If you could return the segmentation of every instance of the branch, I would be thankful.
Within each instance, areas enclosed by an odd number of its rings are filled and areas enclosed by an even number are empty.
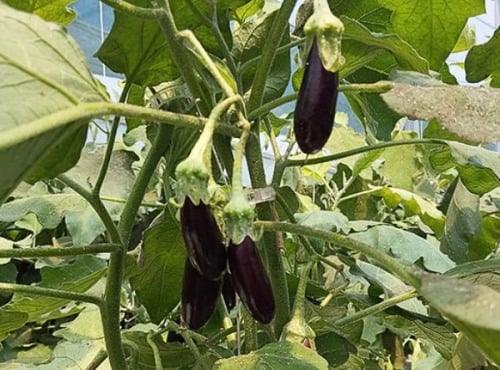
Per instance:
[[[37,257],[35,258],[43,257],[66,256],[72,256],[89,254],[108,253],[114,252],[121,245],[117,244],[106,243],[104,244],[99,244],[81,247],[44,247],[20,249],[0,250],[0,258],[20,258]]]
[[[22,293],[30,295],[37,295],[68,300],[91,303],[101,307],[103,302],[100,298],[87,294],[81,293],[77,293],[55,289],[35,286],[30,286],[18,284],[0,283],[0,292],[18,293]]]
[[[118,11],[123,12],[136,17],[146,19],[155,19],[163,14],[162,10],[143,7],[136,6],[126,1],[120,0],[99,0],[103,3],[113,8]]]

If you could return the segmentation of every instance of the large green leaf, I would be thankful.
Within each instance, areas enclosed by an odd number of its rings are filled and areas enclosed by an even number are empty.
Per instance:
[[[497,28],[492,38],[484,44],[472,47],[465,60],[465,68],[467,81],[472,82],[479,82],[491,75],[491,79],[490,86],[495,87],[500,87],[500,28]]]
[[[454,167],[458,170],[461,180],[469,191],[478,195],[482,195],[491,191],[500,186],[500,153],[473,146],[453,141],[446,141],[448,148],[441,148],[432,151],[430,158],[431,165],[436,169],[442,171]]]
[[[37,15],[47,21],[59,23],[60,24],[66,26],[74,20],[76,16],[76,12],[67,6],[76,1],[74,0],[25,0],[21,1],[17,0],[2,0],[8,5],[19,10]]]
[[[143,86],[155,85],[161,82],[170,81],[178,77],[179,73],[171,57],[165,35],[161,29],[157,20],[151,19],[143,19],[123,12],[115,11],[115,20],[108,36],[95,55],[113,71],[125,74],[128,81]],[[208,51],[218,56],[222,56],[219,46],[213,33],[199,16],[192,11],[187,1],[175,1],[170,4],[177,26],[179,30],[188,29],[192,30]],[[230,35],[229,24],[226,11],[230,7],[235,8],[243,4],[245,0],[233,0],[231,1],[221,1],[217,3],[219,27],[226,41],[230,43]],[[199,0],[192,0],[193,5],[206,17],[211,18],[212,14],[206,1]],[[143,7],[150,7],[151,2],[147,0],[131,0],[132,4]]]
[[[311,349],[305,347],[301,344],[284,341],[269,344],[256,351],[246,355],[234,357],[227,359],[223,359],[216,362],[213,368],[215,370],[232,370],[236,368],[242,370],[262,369],[279,370],[291,369],[298,370],[328,369],[328,365],[327,361]]]
[[[459,329],[488,356],[491,361],[500,364],[500,352],[497,345],[500,341],[500,322],[498,318],[498,310],[500,306],[500,293],[483,285],[470,283],[466,281],[441,276],[423,275],[421,282],[420,292],[425,299],[454,325]]]
[[[420,54],[428,60],[432,69],[438,71],[446,58],[453,49],[469,17],[484,13],[485,9],[483,0],[472,0],[465,2],[461,0],[411,0],[402,2],[398,0],[379,0],[380,4],[394,11],[392,18],[392,23],[394,31],[405,40],[409,42]]]
[[[158,323],[175,307],[180,300],[184,262],[186,255],[183,238],[178,223],[166,212],[165,219],[153,226],[145,232],[143,245],[142,258],[138,265],[130,265],[130,282],[140,301],[146,308],[153,322]]]
[[[447,275],[464,279],[470,282],[487,286],[499,292],[500,292],[500,258],[492,258],[494,259],[476,261],[470,262],[456,266],[456,267],[446,272]]]
[[[63,28],[52,23],[47,23],[38,17],[11,8],[0,2],[0,29],[4,30],[0,33],[0,75],[4,76],[0,82],[0,99],[2,103],[0,107],[0,166],[2,173],[0,181],[0,203],[16,187],[28,170],[41,161],[59,144],[66,142],[67,147],[57,149],[60,165],[57,172],[65,171],[75,164],[75,156],[65,156],[79,147],[74,145],[70,146],[81,127],[86,125],[88,121],[67,122],[66,127],[55,128],[47,125],[47,116],[66,108],[74,107],[82,102],[92,102],[107,101],[107,96],[101,86],[93,77],[82,53],[74,41],[66,33]],[[86,139],[80,136],[80,143]]]
[[[43,280],[37,285],[46,288],[58,289],[71,292],[85,292],[95,284],[104,274],[106,270],[106,262],[99,258],[92,256],[79,256],[70,264],[60,267],[43,267],[40,271]],[[10,331],[23,326],[25,322],[45,322],[49,320],[72,315],[80,310],[78,307],[68,305],[68,300],[64,299],[55,298],[32,295],[21,293],[15,293],[11,301],[7,304],[0,308],[0,315],[13,315],[12,321],[8,328]],[[21,314],[16,316],[11,312],[17,312]],[[15,328],[12,323],[16,323]]]
[[[454,267],[455,264],[437,248],[422,238],[412,233],[391,226],[381,225],[370,228],[363,232],[350,234],[349,237],[363,242],[372,246],[372,247],[381,249],[394,256],[410,263],[415,263],[421,259],[424,267],[431,271],[444,272]]]

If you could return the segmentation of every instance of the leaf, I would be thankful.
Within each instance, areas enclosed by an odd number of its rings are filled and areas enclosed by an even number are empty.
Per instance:
[[[363,232],[349,234],[349,237],[360,241],[391,254],[395,257],[413,264],[421,259],[425,268],[431,271],[440,272],[444,272],[454,267],[454,264],[449,258],[430,243],[414,234],[391,226],[382,225],[373,227]]]
[[[238,61],[243,63],[257,57],[259,57],[267,39],[274,20],[278,13],[277,11],[245,22],[233,32],[233,44],[232,53]],[[291,74],[290,51],[281,53],[274,58],[265,86],[263,103],[273,100],[281,96],[287,87]],[[243,68],[242,75],[243,86],[246,91],[250,88],[254,78],[257,64],[254,63]],[[281,46],[289,43],[289,37],[288,32],[284,32],[284,36],[281,42]]]
[[[426,274],[422,276],[420,292],[425,299],[463,333],[486,354],[493,363],[500,364],[500,353],[497,348],[500,340],[500,322],[498,318],[498,312],[500,305],[500,292],[479,284],[474,284],[461,280]]]
[[[316,347],[317,352],[323,357],[327,360],[330,367],[335,367],[341,365],[347,361],[350,354],[353,354],[357,352],[355,347],[343,337],[333,332],[330,332],[325,334],[317,336],[315,339]]]
[[[239,23],[244,23],[246,20],[260,11],[261,11],[264,6],[265,2],[265,0],[250,0],[250,1],[234,10],[234,15],[236,19]]]
[[[164,368],[172,369],[183,368],[191,368],[195,360],[190,350],[187,346],[177,343],[164,343],[159,335],[153,337],[153,341],[158,349]],[[136,368],[145,370],[149,369],[156,370],[153,350],[147,340],[147,333],[133,329],[123,332],[123,339],[133,344],[136,351],[137,359]],[[206,352],[206,349],[202,347],[198,349]]]
[[[100,312],[97,306],[86,303],[84,308],[78,315],[78,317],[70,322],[62,324],[62,328],[55,331],[54,335],[61,337],[67,340],[77,342],[83,337],[94,340],[104,339]]]
[[[489,76],[491,76],[490,87],[500,87],[500,28],[497,28],[493,36],[486,43],[472,47],[465,59],[465,64],[466,78],[468,82],[479,82],[485,79]]]
[[[423,198],[418,195],[403,189],[399,189],[395,187],[382,187],[374,191],[373,195],[382,197],[386,205],[390,208],[395,208],[399,205],[403,206],[405,211],[405,215],[409,217],[414,215],[418,215],[424,223],[432,229],[436,235],[440,236],[443,232],[446,219],[442,212],[436,208],[435,204]]]
[[[473,236],[469,243],[469,258],[472,260],[476,260],[485,258],[493,252],[495,251],[498,246],[500,239],[500,217],[493,215],[484,215],[481,220],[481,227],[479,233]]]
[[[276,198],[280,200],[276,202],[276,209],[278,213],[281,220],[285,220],[289,218],[287,213],[283,207],[282,204],[286,205],[287,210],[293,214],[298,211],[300,205],[299,200],[296,193],[288,186],[283,186],[278,188],[276,192]]]
[[[28,313],[20,311],[15,311],[1,308],[0,311],[0,340],[4,340],[8,335],[12,331],[21,327],[28,321],[29,317]]]
[[[479,196],[468,191],[460,180],[458,182],[451,201],[447,211],[445,232],[441,240],[440,249],[450,257],[455,263],[464,263],[469,261],[469,242],[473,237],[479,233],[481,226],[481,215],[479,211]]]
[[[66,108],[73,107],[83,102],[100,102],[107,101],[107,96],[102,87],[93,77],[89,69],[84,56],[73,39],[69,37],[62,27],[52,23],[46,23],[38,17],[13,9],[0,2],[0,27],[3,31],[0,35],[0,75],[7,76],[0,81],[0,99],[2,103],[0,107],[0,167],[2,171],[0,182],[0,204],[19,183],[30,168],[38,163],[59,144],[72,142],[79,129],[87,124],[88,120],[68,123],[65,127],[55,128],[47,125],[47,117]],[[62,151],[56,151],[64,165],[57,170],[66,170],[74,164],[74,157],[69,160],[64,158],[69,146]],[[37,130],[33,128],[32,124],[37,124]],[[53,152],[49,155],[57,155]]]
[[[73,292],[84,292],[91,288],[104,274],[106,270],[106,262],[103,260],[94,256],[78,256],[73,263],[60,267],[43,267],[40,271],[43,280],[37,286],[48,288],[57,289]],[[19,311],[28,314],[27,322],[45,322],[52,319],[69,316],[79,311],[67,308],[63,311],[59,310],[70,301],[65,299],[37,296],[21,293],[15,293],[11,301],[0,309],[0,313],[7,311]]]
[[[236,356],[226,359],[218,360],[214,365],[213,370],[232,370],[236,368],[240,370],[248,370],[260,368],[273,370],[288,369],[301,370],[324,369],[328,369],[328,364],[326,360],[319,355],[313,350],[305,347],[301,344],[284,341],[267,344],[258,350],[247,355]]]
[[[493,258],[488,260],[483,260],[470,262],[459,265],[452,269],[447,271],[446,275],[459,278],[464,279],[470,282],[487,286],[499,292],[500,292],[500,258]]]
[[[425,58],[429,61],[431,69],[438,70],[454,47],[469,17],[481,14],[485,12],[484,0],[472,0],[465,3],[460,0],[434,0],[430,2],[426,0],[413,0],[402,2],[398,0],[379,0],[380,4],[394,11],[392,18],[393,29],[399,36],[408,42]]]
[[[178,223],[166,212],[164,220],[148,229],[144,235],[142,260],[139,265],[132,267],[130,282],[140,301],[146,308],[153,323],[157,323],[164,319],[167,315],[180,301],[183,271],[186,255],[183,238]]]
[[[451,141],[446,141],[448,148],[443,149],[441,148],[433,151],[430,157],[430,162],[433,168],[442,171],[454,167],[458,170],[461,180],[468,190],[474,194],[483,195],[495,189],[500,186],[500,153],[487,150],[482,148]]]
[[[47,21],[51,22],[55,22],[65,26],[71,23],[76,18],[76,12],[67,6],[76,0],[26,0],[22,1],[16,0],[4,0],[5,3],[10,6],[19,10],[37,15]]]
[[[355,131],[350,127],[346,125],[340,124],[336,124],[333,129],[332,133],[325,146],[332,154],[339,153],[349,150],[362,147],[366,145],[365,137],[361,135]],[[360,159],[360,156],[354,156],[341,159],[340,161],[348,165],[352,168],[354,164]]]
[[[423,119],[427,120],[436,119],[447,129],[463,138],[477,142],[494,142],[500,140],[500,102],[500,91],[496,89],[465,86],[413,86],[406,84],[396,83],[390,91],[380,94],[383,99],[394,111],[411,119]]]
[[[343,39],[357,41],[369,46],[370,47],[374,46],[385,50],[389,52],[394,56],[400,67],[404,69],[417,71],[423,73],[427,73],[429,69],[428,62],[418,54],[416,50],[412,46],[395,34],[387,34],[373,33],[367,28],[357,21],[346,16],[342,16],[341,19],[344,24],[344,28]]]
[[[332,231],[341,232],[345,234],[349,232],[350,228],[347,217],[346,217],[340,212],[320,210],[306,213],[299,213],[294,216],[299,224],[313,228],[328,231]]]

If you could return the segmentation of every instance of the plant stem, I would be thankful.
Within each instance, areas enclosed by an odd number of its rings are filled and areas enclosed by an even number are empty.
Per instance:
[[[438,139],[417,139],[413,140],[401,140],[377,143],[372,145],[353,149],[343,152],[322,157],[301,159],[302,160],[292,160],[288,159],[284,161],[284,167],[299,166],[318,164],[337,160],[351,156],[360,154],[374,150],[398,146],[407,145],[427,144],[438,145],[446,145],[446,141]]]
[[[146,340],[153,352],[154,359],[155,363],[155,369],[158,370],[162,370],[163,368],[161,356],[158,347],[154,341],[154,337],[157,333],[151,332],[147,334]]]
[[[365,93],[383,93],[388,91],[392,89],[395,83],[388,81],[379,81],[374,83],[345,84],[341,84],[338,89],[340,92]],[[249,119],[252,120],[266,114],[275,108],[297,99],[298,95],[298,91],[289,95],[283,96],[267,103],[262,105],[249,113]]]
[[[206,122],[205,118],[159,110],[122,103],[99,102],[97,103],[82,103],[56,112],[30,122],[24,125],[22,131],[17,127],[4,131],[0,138],[0,148],[5,149],[18,145],[23,142],[32,139],[52,130],[73,124],[77,121],[100,117],[104,115],[113,114],[129,117],[165,123],[176,126],[185,127],[195,127],[202,128]],[[217,124],[216,131],[225,135],[239,137],[241,132],[237,127],[225,124]]]
[[[18,293],[22,293],[30,295],[37,295],[61,299],[84,302],[90,303],[99,306],[97,307],[102,307],[103,302],[100,298],[87,294],[81,293],[77,293],[55,289],[35,286],[29,286],[25,285],[17,284],[6,283],[0,282],[0,292]]]
[[[116,137],[119,125],[121,115],[115,115],[113,121],[111,131],[108,137],[108,141],[105,154],[100,168],[99,174],[93,189],[93,194],[98,195],[101,189],[108,169],[111,158]],[[129,80],[127,80],[119,98],[119,102],[122,103],[125,101],[132,84]]]
[[[255,321],[245,307],[241,306],[241,315],[243,320],[243,324],[245,335],[245,347],[244,352],[249,353],[254,350],[258,349],[257,330],[256,323]]]
[[[140,207],[154,208],[163,209],[166,205],[167,204],[161,203],[156,203],[142,202]],[[110,202],[119,203],[123,204],[127,202],[127,199],[117,198],[105,196],[100,196],[101,200]]]
[[[103,253],[109,253],[114,251],[121,246],[118,244],[105,243],[103,244],[99,244],[81,247],[44,247],[20,249],[0,250],[0,258],[20,258],[37,257],[35,258],[44,257],[69,256]]]
[[[161,10],[143,7],[136,6],[126,1],[122,0],[99,0],[102,2],[118,11],[126,13],[139,18],[148,19],[154,19],[162,14]]]
[[[172,330],[180,334],[191,351],[197,362],[200,367],[205,370],[211,369],[206,360],[200,352],[193,339],[189,330],[180,327],[175,323],[171,321],[168,321],[166,326],[168,330]]]
[[[100,365],[104,362],[107,357],[107,353],[104,349],[100,349],[98,352],[87,366],[85,369],[86,370],[94,370],[98,369]]]
[[[416,268],[411,265],[408,265],[395,258],[390,256],[383,252],[357,240],[351,239],[346,236],[336,233],[317,229],[301,225],[280,222],[260,221],[255,222],[257,227],[262,227],[268,231],[282,231],[315,238],[327,241],[348,249],[364,254],[377,262],[380,266],[389,271],[398,277],[404,282],[416,288],[420,287],[420,279],[417,275]]]
[[[376,314],[381,312],[387,309],[400,303],[415,297],[419,295],[415,290],[411,290],[402,294],[392,297],[372,306],[348,316],[338,320],[334,322],[334,326],[340,327],[348,325],[360,320],[370,315]]]

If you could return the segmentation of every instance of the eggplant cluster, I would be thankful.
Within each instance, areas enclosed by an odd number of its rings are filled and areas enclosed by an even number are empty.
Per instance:
[[[268,323],[273,319],[275,312],[275,303],[270,281],[255,244],[248,236],[239,244],[230,243],[226,255],[226,250],[221,232],[209,206],[201,202],[196,206],[192,201],[187,196],[181,211],[181,226],[187,252],[182,287],[182,315],[187,327],[195,330],[203,326],[209,319],[214,311],[221,292],[229,310],[236,305],[236,292],[245,306],[256,320],[263,323]],[[226,270],[228,261],[231,274]]]
[[[323,148],[329,138],[333,128],[334,120],[335,115],[339,81],[338,72],[331,72],[325,69],[320,58],[316,40],[314,40],[307,59],[303,76],[297,100],[294,117],[294,129],[296,140],[303,153],[312,154],[317,152]]]

